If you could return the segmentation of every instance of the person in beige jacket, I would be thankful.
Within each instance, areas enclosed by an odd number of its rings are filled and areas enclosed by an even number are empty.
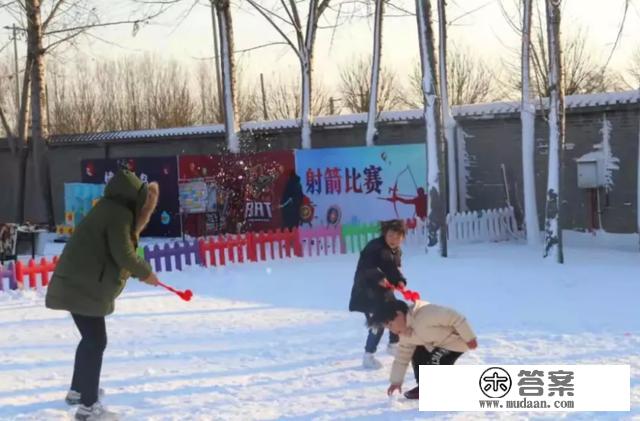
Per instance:
[[[477,340],[475,334],[463,315],[449,308],[418,300],[414,304],[410,305],[403,301],[393,299],[381,303],[369,321],[369,326],[384,326],[394,333],[400,336],[399,344],[391,370],[388,395],[392,395],[396,389],[400,392],[409,362],[412,364],[416,381],[419,385],[419,365],[452,365],[464,352],[477,348]],[[405,393],[406,399],[419,399],[419,387],[415,388]]]

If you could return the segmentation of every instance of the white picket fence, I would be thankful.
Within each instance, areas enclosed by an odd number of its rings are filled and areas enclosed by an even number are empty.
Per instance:
[[[466,243],[481,242],[490,242],[505,241],[519,238],[519,233],[513,207],[485,210],[450,214],[447,216],[448,238],[450,242]]]
[[[506,241],[520,238],[516,220],[513,208],[496,209],[456,213],[447,215],[448,241],[452,243],[465,243]],[[416,246],[425,244],[427,235],[427,231],[426,224],[418,219],[415,229],[409,230],[406,241],[407,246],[415,245]]]

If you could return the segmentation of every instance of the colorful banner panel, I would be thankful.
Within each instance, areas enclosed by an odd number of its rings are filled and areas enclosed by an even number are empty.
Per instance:
[[[98,199],[103,195],[105,184],[71,183],[64,183],[65,225],[72,227],[77,226],[90,210]]]
[[[177,162],[175,157],[146,157],[142,158],[104,159],[82,160],[82,181],[86,183],[102,184],[107,183],[119,168],[126,168],[133,172],[145,182],[158,182],[160,189],[160,195],[158,205],[143,235],[161,237],[179,237],[181,233],[181,226],[178,196],[178,179]]]
[[[367,223],[396,218],[426,217],[427,209],[426,180],[426,157],[425,146],[421,144],[407,145],[300,150],[296,151],[296,172],[301,177],[305,200],[302,207],[303,225],[320,226]]]
[[[262,231],[284,227],[283,196],[295,167],[293,151],[278,151],[253,154],[194,156],[179,156],[180,205],[184,218],[185,233],[194,236],[210,235],[251,231]]]

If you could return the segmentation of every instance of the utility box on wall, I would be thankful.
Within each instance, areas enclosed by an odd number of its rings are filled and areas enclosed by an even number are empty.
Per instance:
[[[578,187],[582,189],[592,189],[602,187],[604,186],[604,173],[601,171],[602,161],[600,157],[592,156],[585,156],[577,159],[578,183]]]

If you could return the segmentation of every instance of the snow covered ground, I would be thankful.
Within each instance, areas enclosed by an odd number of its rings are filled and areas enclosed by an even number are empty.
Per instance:
[[[480,349],[461,357],[459,364],[596,363],[631,364],[632,413],[520,414],[460,413],[419,413],[417,402],[385,397],[390,357],[379,351],[386,368],[373,372],[360,369],[365,336],[363,316],[346,312],[356,255],[231,266],[219,269],[192,268],[182,273],[163,274],[163,281],[195,291],[194,301],[186,303],[163,291],[132,281],[117,303],[116,313],[108,319],[109,344],[106,352],[101,386],[108,392],[104,402],[129,420],[224,420],[321,419],[394,420],[427,419],[640,419],[640,258],[634,237],[622,242],[613,236],[596,247],[583,237],[566,250],[567,264],[563,266],[541,260],[540,252],[514,243],[453,246],[450,258],[445,260],[408,249],[403,266],[411,286],[432,302],[451,306],[466,315],[479,335]],[[74,412],[62,403],[70,378],[74,351],[79,335],[68,315],[43,308],[43,292],[0,293],[0,420],[69,420]],[[404,387],[412,387],[413,379],[408,376]]]

